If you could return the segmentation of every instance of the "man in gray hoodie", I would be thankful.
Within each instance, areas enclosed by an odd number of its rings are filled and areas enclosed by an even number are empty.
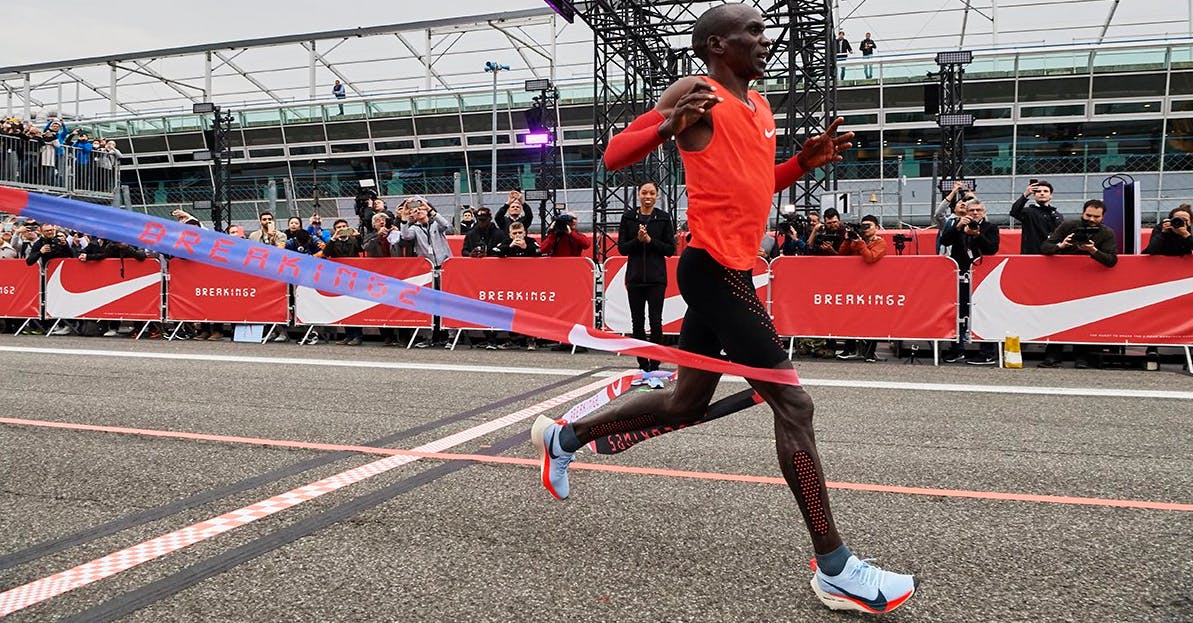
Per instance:
[[[406,200],[405,204],[409,210],[409,217],[401,223],[400,229],[390,233],[389,243],[395,248],[400,240],[413,241],[415,255],[429,260],[435,268],[439,268],[444,261],[452,255],[446,236],[451,227],[451,223],[446,218],[439,214],[419,195]]]

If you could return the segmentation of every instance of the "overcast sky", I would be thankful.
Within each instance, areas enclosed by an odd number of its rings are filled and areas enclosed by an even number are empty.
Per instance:
[[[47,46],[46,30],[37,26],[48,19],[45,5],[13,1],[5,3],[6,28],[0,63],[5,66],[193,44],[508,11],[543,6],[543,0],[352,1],[304,0],[202,0],[195,2],[151,0],[58,0],[53,3],[54,31],[64,34]],[[921,47],[935,35],[959,30],[964,0],[835,0],[838,18],[849,16],[850,37],[860,39],[861,32],[873,31],[878,39],[919,39]],[[1091,32],[1063,28],[1068,25],[1097,29],[1109,13],[1113,0],[999,0],[1003,39],[1014,40],[1044,24],[1062,29],[1034,37],[1039,40],[1064,41],[1076,36],[1087,38]],[[1189,32],[1189,0],[1122,0],[1117,10],[1111,37],[1158,35]],[[979,14],[970,14],[968,28],[973,32],[990,32],[990,22]],[[973,0],[971,4],[982,14],[990,13],[991,0]]]
[[[545,6],[541,0],[455,0],[439,1],[393,0],[382,2],[311,0],[201,0],[195,1],[159,0],[58,0],[53,4],[54,32],[64,33],[47,46],[47,30],[36,26],[47,20],[47,10],[42,4],[15,1],[5,3],[5,28],[0,65],[16,65],[213,42],[482,14]],[[29,25],[15,29],[11,25]]]

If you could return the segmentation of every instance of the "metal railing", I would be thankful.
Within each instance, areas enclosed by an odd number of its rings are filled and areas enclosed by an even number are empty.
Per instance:
[[[111,199],[119,186],[120,176],[119,154],[115,152],[88,150],[21,136],[0,135],[0,183],[7,185],[52,194]]]

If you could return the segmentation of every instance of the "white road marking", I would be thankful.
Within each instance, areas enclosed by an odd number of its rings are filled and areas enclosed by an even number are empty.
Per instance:
[[[0,346],[0,352],[98,357],[260,364],[265,365],[288,365],[434,371],[551,376],[576,376],[592,370],[581,368],[539,368],[531,366],[495,366],[383,361],[316,359],[312,358],[136,352],[116,350],[22,347]],[[931,392],[954,392],[967,393],[1136,398],[1171,400],[1193,400],[1193,391],[1143,390],[1122,388],[963,384],[864,380],[854,379],[818,379],[802,377],[801,382],[806,386],[834,387]],[[619,375],[624,371],[607,371],[593,375],[599,377]],[[743,377],[725,376],[724,380],[732,382],[744,382]]]

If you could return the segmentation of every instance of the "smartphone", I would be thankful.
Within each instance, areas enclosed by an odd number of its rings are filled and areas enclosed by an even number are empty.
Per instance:
[[[1029,185],[1034,185],[1038,184],[1038,179],[1029,179]]]

